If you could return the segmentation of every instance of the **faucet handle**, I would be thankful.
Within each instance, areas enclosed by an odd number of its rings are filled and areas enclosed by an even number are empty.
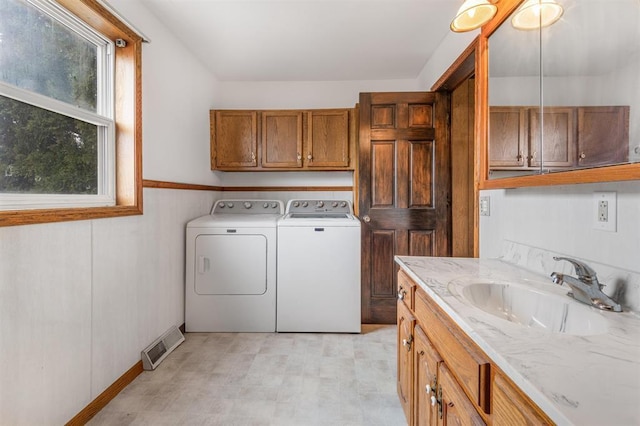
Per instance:
[[[588,281],[595,280],[597,283],[597,273],[589,266],[585,263],[572,258],[555,256],[552,258],[557,261],[564,260],[569,262],[575,267],[575,271],[579,278],[590,280]]]

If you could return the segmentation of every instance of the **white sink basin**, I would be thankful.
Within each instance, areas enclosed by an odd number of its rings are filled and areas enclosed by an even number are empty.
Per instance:
[[[449,288],[450,292],[463,301],[481,310],[506,321],[526,327],[542,329],[554,333],[583,336],[605,333],[608,329],[607,321],[600,312],[596,312],[591,308],[569,298],[565,295],[561,295],[543,292],[529,286],[506,283],[450,283]]]

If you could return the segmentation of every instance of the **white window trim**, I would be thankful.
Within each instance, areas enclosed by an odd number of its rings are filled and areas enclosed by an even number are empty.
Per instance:
[[[56,3],[48,0],[27,0],[34,6],[58,22],[95,45],[98,50],[97,88],[98,92],[96,109],[95,113],[58,100],[5,83],[0,81],[0,95],[47,110],[96,125],[99,133],[97,150],[98,160],[98,194],[34,194],[0,193],[0,211],[26,210],[58,208],[108,207],[116,205],[116,176],[114,104],[115,64],[113,50],[113,42],[98,33],[88,25]]]

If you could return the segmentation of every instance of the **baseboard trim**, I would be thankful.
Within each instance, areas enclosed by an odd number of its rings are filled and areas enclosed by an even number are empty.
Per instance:
[[[139,361],[112,384],[66,424],[66,426],[79,426],[84,425],[90,420],[114,398],[139,375],[143,372],[143,365],[142,361]]]

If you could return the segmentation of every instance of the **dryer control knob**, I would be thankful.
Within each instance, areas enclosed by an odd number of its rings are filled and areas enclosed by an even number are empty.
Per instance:
[[[264,203],[263,206],[263,208],[267,209],[269,206],[269,204],[268,203]]]
[[[316,204],[316,205],[318,208],[322,208],[324,206],[324,202],[322,201],[318,201]]]
[[[274,203],[271,203],[271,208],[277,208],[278,204],[276,202],[272,202]]]
[[[225,206],[226,206],[224,202],[221,202],[217,205],[221,208],[225,208]]]
[[[305,209],[308,205],[308,201],[307,203],[306,201],[302,203],[302,207],[305,207]]]
[[[233,208],[234,206],[234,204],[230,202],[227,204],[228,208]]]
[[[249,202],[244,202],[243,204],[246,209],[250,209],[252,206],[253,205]]]
[[[334,202],[336,201],[332,202],[332,207],[335,208],[338,206],[338,202]]]
[[[347,202],[345,201],[344,200],[341,204],[341,208],[342,206],[343,208],[347,206]]]

